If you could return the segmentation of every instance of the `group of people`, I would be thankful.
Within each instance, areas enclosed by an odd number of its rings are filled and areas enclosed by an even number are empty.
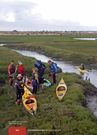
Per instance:
[[[17,65],[14,64],[14,60],[13,62],[12,60],[8,66],[8,75],[10,87],[13,83],[13,81],[16,74],[19,74],[24,75],[25,73],[25,69],[21,61],[20,62],[19,60]]]
[[[20,61],[19,60],[17,65],[15,65],[14,61],[11,61],[9,65],[8,66],[8,72],[9,84],[10,86],[14,86],[16,89],[16,103],[19,104],[23,94],[24,94],[24,89],[22,85],[20,85],[24,83],[25,85],[27,82],[31,82],[30,83],[32,86],[32,93],[35,94],[37,93],[37,90],[41,88],[42,89],[43,89],[44,77],[46,67],[44,63],[39,60],[36,60],[32,69],[32,76],[30,80],[28,78],[25,72],[25,68],[22,62]],[[52,80],[52,84],[55,84],[56,82],[56,74],[58,70],[57,64],[50,60],[48,61],[49,67],[49,76],[50,76]]]

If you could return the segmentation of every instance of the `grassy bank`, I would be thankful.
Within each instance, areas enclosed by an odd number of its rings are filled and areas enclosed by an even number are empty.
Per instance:
[[[60,78],[63,77],[68,87],[68,90],[62,102],[59,102],[57,98],[55,93],[55,89],[57,85],[55,85],[49,88],[45,88],[44,92],[38,91],[37,95],[38,107],[37,113],[36,116],[33,116],[28,113],[25,109],[22,104],[18,107],[15,103],[15,90],[11,87],[8,85],[7,76],[7,67],[9,63],[13,58],[16,64],[18,60],[20,60],[24,63],[26,70],[27,73],[31,73],[31,69],[34,61],[34,59],[25,57],[20,55],[15,52],[11,51],[11,50],[4,47],[0,47],[0,59],[1,57],[0,61],[0,71],[3,70],[0,73],[0,80],[4,80],[3,84],[1,85],[0,83],[0,129],[1,135],[7,135],[7,132],[8,126],[13,125],[23,125],[27,127],[27,129],[50,129],[48,130],[54,129],[58,129],[62,131],[58,132],[54,132],[50,131],[46,132],[28,132],[28,135],[33,135],[31,134],[38,135],[97,135],[97,120],[92,114],[85,106],[85,95],[87,90],[90,93],[91,90],[94,94],[94,91],[91,85],[86,82],[83,82],[80,78],[80,77],[74,74],[65,74],[61,73],[57,75],[58,79],[57,81],[59,82]],[[89,85],[89,88],[85,87]],[[47,77],[47,73],[45,76]]]
[[[0,42],[7,43],[11,48],[22,49],[34,50],[39,52],[44,53],[49,56],[51,56],[58,59],[59,58],[65,61],[71,61],[75,64],[85,63],[88,67],[90,67],[97,68],[97,52],[96,54],[97,46],[97,40],[93,41],[88,41],[76,40],[73,38],[80,37],[96,37],[97,35],[87,34],[83,35],[65,35],[49,36],[42,36],[44,35],[38,36],[4,36],[0,36]]]

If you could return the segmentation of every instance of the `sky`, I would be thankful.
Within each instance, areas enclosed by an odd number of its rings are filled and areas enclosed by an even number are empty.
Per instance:
[[[96,16],[97,10],[97,0],[0,0],[0,31],[10,31],[14,30],[27,31],[43,31],[41,30],[48,31],[97,31],[97,14]]]

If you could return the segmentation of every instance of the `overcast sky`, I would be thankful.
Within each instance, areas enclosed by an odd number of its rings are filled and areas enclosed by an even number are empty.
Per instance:
[[[56,30],[60,31],[60,30],[64,31],[73,30],[93,30],[97,31],[97,0],[0,0],[0,30],[24,30],[31,31],[50,30]]]

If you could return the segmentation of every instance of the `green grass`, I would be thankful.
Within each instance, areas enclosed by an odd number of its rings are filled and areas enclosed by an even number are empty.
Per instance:
[[[97,37],[97,35],[91,34],[85,34],[81,35],[80,34],[76,35],[60,35],[49,36],[51,35],[45,36],[44,35],[38,36],[4,36],[0,36],[0,42],[4,42],[8,44],[10,46],[8,47],[19,49],[25,49],[38,51],[42,53],[43,51],[46,55],[51,56],[56,58],[60,58],[64,60],[65,61],[71,61],[76,64],[85,63],[87,65],[89,65],[96,68],[97,66],[97,51],[96,53],[97,47],[97,40],[93,41],[84,41],[76,40],[73,38],[78,37]]]
[[[4,47],[0,47],[0,59],[1,57],[0,61],[0,70],[3,70],[0,74],[0,80],[5,80],[5,83],[1,86],[0,87],[0,134],[3,135],[7,135],[7,130],[11,123],[15,122],[17,123],[12,124],[13,125],[23,125],[27,127],[27,129],[59,129],[62,131],[60,132],[28,132],[28,135],[33,135],[31,134],[38,135],[97,135],[97,120],[89,110],[89,109],[84,106],[83,107],[83,102],[85,102],[85,98],[86,98],[84,94],[85,85],[89,85],[84,82],[84,86],[82,80],[80,80],[80,77],[74,74],[63,73],[59,73],[57,77],[57,81],[58,83],[62,76],[67,84],[68,90],[64,98],[60,103],[58,100],[55,91],[57,84],[51,87],[47,88],[45,88],[44,92],[38,91],[37,96],[38,108],[36,116],[33,116],[28,113],[25,109],[22,104],[19,106],[15,104],[15,89],[14,89],[8,85],[7,74],[7,67],[9,63],[13,58],[16,64],[18,60],[22,60],[24,64],[27,72],[31,73],[31,70],[33,65],[34,59],[22,56],[15,52],[12,52],[11,50]],[[50,79],[46,73],[45,77]],[[23,121],[20,123],[18,123],[19,121]],[[89,90],[92,91],[92,89]]]

